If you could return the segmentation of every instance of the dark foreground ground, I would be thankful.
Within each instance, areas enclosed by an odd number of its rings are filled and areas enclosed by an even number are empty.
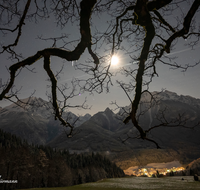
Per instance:
[[[187,189],[196,190],[200,190],[200,182],[194,181],[194,180],[193,176],[174,176],[172,177],[155,178],[141,177],[127,177],[121,178],[103,179],[97,182],[78,185],[69,187],[49,188],[40,188],[28,189],[31,190],[131,190],[169,190],[189,190]]]

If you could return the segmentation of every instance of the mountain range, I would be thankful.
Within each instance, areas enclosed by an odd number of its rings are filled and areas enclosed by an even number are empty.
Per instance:
[[[150,142],[135,138],[139,134],[130,121],[126,126],[122,121],[124,118],[122,115],[124,110],[128,113],[130,109],[130,105],[120,109],[117,114],[108,108],[103,111],[97,113],[92,116],[87,114],[79,118],[78,122],[75,123],[75,135],[71,138],[67,138],[67,129],[61,126],[59,122],[54,120],[52,113],[51,104],[39,98],[33,97],[22,101],[26,102],[29,101],[30,105],[24,105],[19,102],[21,108],[11,103],[11,105],[0,109],[0,128],[5,131],[12,133],[23,139],[25,139],[30,143],[47,145],[57,149],[67,149],[71,152],[101,152],[107,155],[117,162],[123,169],[137,164],[145,164],[151,162],[162,161],[171,161],[175,159],[180,159],[183,163],[200,157],[200,128],[197,126],[192,129],[186,128],[196,126],[200,120],[200,100],[189,96],[177,95],[175,92],[165,91],[160,93],[154,92],[150,95],[149,93],[144,93],[142,97],[138,116],[140,125],[144,126],[144,130],[147,130],[153,126],[157,126],[162,122],[163,126],[153,129],[147,136],[156,141],[162,149],[156,151],[155,144]],[[69,111],[62,116],[69,119],[72,123],[79,117]],[[128,137],[134,137],[129,139],[124,143],[121,142]],[[167,121],[171,123],[167,128],[166,126]],[[175,126],[179,123],[182,127]]]
[[[58,121],[54,120],[53,114],[53,110],[50,103],[40,98],[33,97],[24,99],[17,102],[17,104],[12,104],[9,106],[0,109],[0,128],[5,131],[8,132],[28,141],[28,143],[33,144],[40,144],[44,145],[58,135],[62,133],[64,129]],[[63,117],[67,119],[71,123],[77,122],[73,125],[76,127],[80,125],[92,116],[88,114],[79,117],[71,112],[64,112]]]

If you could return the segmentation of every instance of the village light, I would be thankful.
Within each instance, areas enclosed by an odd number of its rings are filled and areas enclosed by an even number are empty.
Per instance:
[[[174,167],[170,169],[166,168],[159,169],[153,168],[147,168],[149,169],[143,168],[137,169],[132,171],[132,175],[137,176],[137,177],[147,175],[145,176],[151,177],[152,177],[152,176],[157,174],[157,172],[158,170],[160,174],[166,175],[170,173],[170,172],[174,172],[174,173],[179,171],[180,172],[185,170],[185,168],[183,167]]]

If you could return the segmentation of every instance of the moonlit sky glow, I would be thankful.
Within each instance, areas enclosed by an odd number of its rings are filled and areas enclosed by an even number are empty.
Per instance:
[[[200,65],[190,68],[185,72],[181,72],[181,70],[172,70],[168,66],[158,63],[156,67],[159,77],[154,77],[150,87],[149,91],[160,91],[164,89],[175,92],[179,95],[188,95],[196,98],[200,98],[200,90],[199,86],[200,76]],[[23,52],[24,59],[33,55],[38,51],[52,46],[52,41],[41,41],[37,36],[43,36],[44,38],[48,38],[52,36],[58,36],[63,33],[67,29],[67,33],[71,34],[69,38],[71,40],[80,38],[79,29],[76,25],[65,27],[62,31],[58,28],[53,20],[50,18],[45,20],[39,21],[36,25],[29,21],[23,27],[22,34],[17,51]],[[70,110],[76,114],[83,114],[87,113],[94,114],[99,111],[104,111],[108,106],[112,109],[116,108],[110,105],[111,101],[117,101],[120,106],[126,106],[130,104],[129,100],[126,96],[124,92],[115,81],[123,80],[128,82],[126,76],[117,75],[112,78],[113,84],[110,88],[110,93],[95,94],[91,95],[88,93],[81,93],[75,98],[71,100],[71,104],[82,103],[87,96],[87,104],[93,107],[89,110]],[[20,73],[17,77],[15,85],[16,89],[21,89],[18,96],[23,99],[28,97],[35,91],[34,96],[43,98],[43,99],[47,100],[46,91],[49,90],[47,86],[49,84],[47,80],[47,75],[43,69],[43,58],[29,67],[30,70],[34,68],[34,73],[25,68]],[[77,62],[68,62],[56,57],[51,57],[51,64],[52,70],[56,72],[63,66],[63,70],[60,74],[59,83],[69,83],[74,78],[87,78],[87,74],[75,69],[75,65],[80,64],[85,62],[89,56],[87,52],[85,52]],[[168,56],[176,57],[176,62],[186,64],[196,64],[200,59],[200,43],[192,49],[185,46],[185,39],[181,39]],[[9,74],[7,68],[16,62],[8,59],[8,55],[4,54],[0,55],[1,60],[0,71],[0,78],[3,84],[7,82],[9,78]],[[112,57],[111,64],[116,67],[115,71],[119,70],[122,66],[127,68],[131,66],[137,65],[137,63],[131,63],[129,60],[129,55],[121,54]],[[102,27],[105,22],[105,15],[100,18],[94,18],[98,23],[96,27]],[[4,107],[12,103],[4,100],[0,102],[0,107]],[[97,50],[98,54],[103,54],[103,50]],[[4,40],[3,34],[0,34],[0,38]],[[16,38],[11,36],[11,39]],[[200,15],[199,11],[197,15]]]
[[[117,65],[119,62],[119,58],[117,56],[113,55],[111,59],[111,65]]]

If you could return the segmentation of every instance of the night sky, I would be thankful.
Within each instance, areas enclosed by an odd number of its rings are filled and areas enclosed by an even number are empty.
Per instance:
[[[23,53],[24,58],[35,54],[39,50],[52,46],[52,41],[41,41],[37,36],[41,36],[44,38],[48,38],[52,36],[58,36],[65,32],[70,34],[69,40],[79,39],[79,33],[78,24],[68,25],[61,30],[56,25],[53,18],[49,18],[48,20],[39,21],[36,25],[32,22],[27,21],[22,30],[22,35],[16,50]],[[164,89],[175,92],[179,95],[188,95],[196,98],[200,98],[200,90],[199,86],[200,76],[200,65],[190,68],[185,72],[178,70],[173,70],[166,66],[161,64],[157,64],[157,72],[160,77],[154,77],[149,90],[152,91],[160,91]],[[71,104],[83,101],[86,96],[87,98],[87,104],[93,107],[89,110],[78,110],[76,109],[70,110],[76,114],[83,114],[88,113],[93,114],[99,111],[104,111],[108,106],[112,109],[116,108],[110,105],[111,101],[117,101],[120,106],[128,106],[130,103],[124,92],[115,81],[118,80],[128,80],[125,76],[118,75],[112,79],[114,85],[110,87],[110,92],[106,93],[90,95],[87,93],[81,94],[72,100],[71,99]],[[27,98],[35,89],[36,91],[33,96],[40,97],[47,100],[46,94],[47,88],[47,75],[43,69],[43,59],[41,59],[28,68],[30,69],[34,69],[35,74],[24,68],[18,76],[15,84],[18,89],[22,87],[19,96],[21,98]],[[86,51],[77,62],[68,62],[56,57],[51,58],[51,66],[54,71],[59,70],[63,64],[64,68],[60,76],[59,82],[63,83],[70,82],[73,77],[82,78],[87,78],[86,74],[74,68],[74,64],[85,63],[89,56]],[[186,40],[180,39],[178,43],[171,52],[170,56],[177,56],[176,62],[183,64],[196,64],[200,59],[200,44],[196,46],[192,49],[185,46]],[[3,84],[9,79],[9,75],[7,69],[9,66],[17,62],[9,60],[7,54],[1,54],[0,77]],[[137,63],[130,63],[128,56],[119,52],[119,64],[110,70],[114,72],[123,67],[128,67]],[[101,14],[101,17],[93,17],[93,23],[97,22],[96,27],[102,30],[104,29],[103,24],[106,24],[105,20],[108,20],[107,16]],[[0,35],[1,43],[8,44],[11,40],[15,38],[15,34],[9,35],[5,38],[2,33]],[[3,107],[11,103],[7,101],[1,101],[0,106]],[[101,55],[105,53],[102,47],[102,49],[96,51]],[[195,18],[200,18],[200,11],[199,11]],[[70,46],[71,50],[72,50],[74,46]],[[185,12],[187,8],[184,7]]]

